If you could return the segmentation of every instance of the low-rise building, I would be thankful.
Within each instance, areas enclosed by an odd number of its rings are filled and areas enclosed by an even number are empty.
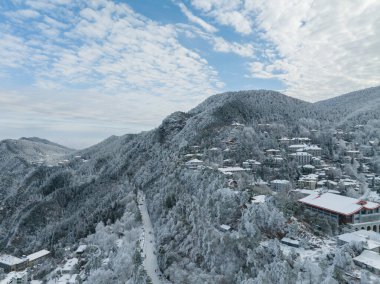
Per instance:
[[[280,191],[289,190],[291,187],[290,181],[286,180],[272,180],[270,183],[272,190],[276,191]]]
[[[372,230],[379,233],[380,223],[380,203],[371,202],[340,195],[329,193],[324,193],[318,192],[305,197],[299,200],[304,205],[309,209],[321,215],[332,219],[341,225],[347,225],[352,230]]]
[[[190,169],[196,169],[199,167],[197,166],[201,166],[203,165],[203,161],[202,161],[198,159],[192,159],[185,163],[186,167],[188,167]]]
[[[317,188],[318,175],[314,174],[308,174],[310,175],[305,175],[301,177],[298,181],[298,186],[301,188],[313,190]]]
[[[364,250],[361,254],[353,259],[354,263],[359,266],[366,269],[375,274],[380,275],[380,254],[370,250]]]
[[[28,282],[28,274],[26,270],[24,271],[13,271],[7,274],[5,278],[6,279],[1,280],[0,278],[0,284],[27,284]]]
[[[347,243],[362,243],[364,248],[375,252],[380,253],[380,234],[376,232],[372,231],[362,230],[352,232],[343,234],[337,236],[338,243],[339,245],[343,245]]]
[[[28,267],[28,259],[26,258],[22,258],[22,259],[11,255],[3,254],[4,255],[0,255],[0,268],[3,268],[5,272],[7,272],[23,270]]]
[[[50,257],[50,251],[46,250],[41,250],[39,251],[34,253],[27,256],[28,261],[28,265],[31,266],[35,265],[35,264],[44,259],[46,259],[49,255]]]

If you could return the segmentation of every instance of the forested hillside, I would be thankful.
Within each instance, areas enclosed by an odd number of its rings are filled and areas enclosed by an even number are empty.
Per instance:
[[[231,92],[213,96],[187,113],[177,112],[167,117],[157,129],[136,135],[114,136],[88,149],[76,151],[35,139],[7,140],[0,142],[0,194],[0,249],[13,253],[24,254],[39,248],[50,248],[58,259],[62,255],[64,247],[75,243],[93,233],[99,223],[111,226],[126,213],[125,205],[135,213],[137,201],[136,194],[138,189],[146,193],[149,212],[153,223],[160,268],[172,283],[294,283],[308,272],[320,283],[338,283],[333,278],[332,260],[323,262],[324,271],[314,265],[307,259],[283,254],[279,248],[278,239],[285,235],[297,234],[302,226],[296,222],[292,223],[289,218],[300,210],[295,203],[280,195],[259,206],[246,206],[250,201],[250,192],[265,192],[268,188],[258,188],[252,185],[261,179],[282,179],[295,180],[300,174],[296,164],[290,161],[274,171],[263,162],[259,172],[253,176],[242,175],[237,186],[248,190],[240,195],[227,187],[228,177],[218,169],[217,165],[227,160],[240,164],[250,158],[265,161],[265,150],[279,147],[278,139],[282,137],[311,137],[331,155],[336,151],[330,135],[335,123],[374,123],[378,116],[379,88],[374,88],[316,104],[307,103],[272,91],[251,91]],[[196,154],[210,165],[199,170],[193,170],[186,167],[186,156]],[[219,229],[221,224],[228,224],[234,229],[230,232],[223,232]],[[103,267],[101,271],[113,274],[112,269]],[[327,231],[335,229],[328,224],[323,223]],[[361,104],[354,103],[360,97]],[[120,279],[119,283],[125,283],[126,279]],[[210,154],[212,148],[217,150]]]

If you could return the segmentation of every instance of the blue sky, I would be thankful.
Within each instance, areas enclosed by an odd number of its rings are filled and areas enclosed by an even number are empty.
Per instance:
[[[294,97],[313,102],[363,88],[379,85],[380,71],[380,32],[379,0],[348,1],[274,0],[177,0],[155,1],[151,0],[109,1],[103,0],[85,1],[63,0],[5,0],[0,3],[0,109],[1,139],[25,136],[39,136],[76,148],[89,146],[109,136],[148,130],[158,125],[165,116],[177,110],[187,111],[211,95],[232,90],[255,89],[273,89]]]

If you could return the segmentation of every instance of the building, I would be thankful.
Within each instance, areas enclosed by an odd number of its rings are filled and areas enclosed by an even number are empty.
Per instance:
[[[298,181],[298,187],[300,188],[313,190],[317,188],[318,175],[314,174],[308,174],[310,175],[305,175],[301,177]]]
[[[289,181],[287,180],[272,180],[270,183],[272,190],[276,191],[280,191],[289,190],[291,187],[291,185]]]
[[[309,153],[305,152],[296,152],[289,155],[299,164],[302,165],[310,164],[312,156]]]
[[[199,167],[197,166],[201,166],[203,165],[203,161],[202,161],[198,159],[193,159],[189,161],[184,164],[190,169],[196,169]]]
[[[303,151],[303,149],[304,149],[308,146],[305,144],[292,144],[294,145],[290,145],[288,148],[289,151],[294,153],[298,151],[299,150]]]
[[[281,243],[285,244],[292,247],[299,248],[300,246],[300,242],[297,240],[292,239],[285,237],[281,239]]]
[[[229,225],[223,224],[221,226],[220,224],[220,229],[225,232],[231,231],[231,227]]]
[[[314,145],[309,145],[307,146],[302,150],[309,153],[313,156],[316,157],[321,157],[322,153],[322,148],[318,147],[320,146]]]
[[[79,245],[75,253],[78,255],[82,255],[85,251],[87,249],[87,245],[81,244],[83,245]]]
[[[290,139],[286,137],[284,137],[278,140],[280,145],[286,145],[286,146],[290,144]]]
[[[356,150],[348,150],[350,151],[346,151],[346,155],[350,157],[351,158],[358,158],[360,154],[360,152]]]
[[[296,138],[292,138],[290,142],[292,145],[297,144],[306,143],[310,143],[311,139],[306,137],[294,137]]]
[[[338,243],[339,245],[343,245],[347,243],[363,243],[364,248],[375,252],[380,253],[380,235],[376,232],[364,230],[358,230],[360,231],[356,231],[348,233],[347,233],[337,236]]]
[[[28,276],[27,271],[17,271],[19,272],[12,271],[6,275],[5,279],[1,280],[0,281],[1,284],[27,284],[28,282]]]
[[[364,250],[361,254],[353,259],[354,263],[362,268],[364,268],[375,274],[380,275],[380,254],[370,250]]]
[[[3,254],[5,255],[0,255],[0,268],[3,268],[5,272],[18,271],[26,269],[28,265],[28,259],[26,258],[22,258],[22,259],[9,255]]]
[[[378,203],[366,201],[330,193],[322,193],[318,192],[305,197],[298,201],[302,203],[309,209],[323,216],[331,218],[341,225],[347,225],[349,230],[372,230],[379,233],[380,223],[380,204]]]
[[[46,250],[41,250],[39,251],[34,253],[27,256],[28,261],[28,265],[31,266],[32,266],[41,261],[49,256],[50,256],[50,251]]]

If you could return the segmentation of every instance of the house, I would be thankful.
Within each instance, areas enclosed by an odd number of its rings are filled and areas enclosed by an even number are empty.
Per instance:
[[[0,268],[3,268],[5,272],[18,271],[26,269],[28,265],[28,259],[26,258],[22,258],[22,259],[15,257],[11,255],[3,254],[4,255],[0,255]]]
[[[245,125],[237,122],[234,122],[230,125],[237,129],[243,129]]]
[[[280,145],[289,145],[290,143],[290,139],[286,137],[284,137],[278,140]]]
[[[310,164],[312,156],[309,153],[305,152],[296,152],[289,155],[299,164],[302,165]]]
[[[374,154],[373,147],[368,145],[360,145],[359,149],[361,153],[365,156],[373,156]]]
[[[243,172],[246,170],[240,167],[225,167],[223,168],[218,168],[218,170],[227,175],[230,175],[234,173]]]
[[[354,263],[359,266],[366,269],[375,274],[380,275],[380,254],[370,250],[364,250],[361,254],[353,259]]]
[[[222,224],[221,226],[220,224],[220,229],[225,232],[232,230],[230,229],[232,228],[228,225]]]
[[[311,139],[306,137],[296,137],[291,139],[291,143],[292,145],[296,144],[305,143],[310,143]]]
[[[82,255],[85,251],[87,249],[87,245],[82,244],[84,245],[79,245],[75,253],[78,255]]]
[[[33,266],[34,265],[40,261],[50,256],[50,251],[44,249],[29,255],[27,257],[29,263],[28,264],[29,266]]]
[[[237,181],[233,179],[229,179],[227,182],[228,187],[231,188],[237,188],[238,186],[238,185]]]
[[[343,245],[347,243],[351,243],[355,242],[359,243],[363,243],[363,247],[366,249],[371,250],[375,252],[380,253],[380,235],[376,232],[364,230],[358,230],[360,231],[356,231],[339,235],[338,237],[337,235],[338,245]]]
[[[290,145],[288,148],[289,151],[294,153],[298,151],[298,150],[302,150],[303,152],[303,148],[304,149],[308,146],[305,144],[292,144],[294,145]]]
[[[308,174],[310,175],[305,175],[301,177],[298,181],[298,184],[299,188],[308,189],[312,190],[316,189],[318,179],[318,175],[314,174]]]
[[[348,150],[347,152],[346,150],[346,155],[350,157],[351,158],[358,158],[360,153],[360,152],[356,150]]]
[[[258,204],[267,202],[266,201],[266,195],[256,195],[258,196],[253,196],[251,199],[251,203],[254,204]]]
[[[300,246],[300,242],[297,240],[292,239],[285,237],[281,239],[281,243],[285,244],[289,246],[299,248]]]
[[[329,193],[324,193],[318,192],[305,197],[299,200],[299,202],[305,205],[309,209],[317,213],[321,216],[329,217],[341,225],[347,225],[352,230],[372,230],[379,233],[380,223],[380,204],[378,203],[366,201],[345,196]]]
[[[186,167],[188,167],[190,169],[196,169],[199,167],[197,166],[201,166],[203,165],[203,161],[202,161],[198,159],[192,159],[185,163]]]
[[[13,271],[7,274],[5,278],[1,280],[0,278],[0,282],[2,284],[25,284],[29,283],[28,280],[28,274],[26,270],[24,271],[19,271],[17,272]]]
[[[322,153],[322,148],[318,147],[320,146],[314,145],[309,145],[307,146],[302,150],[309,153],[313,156],[317,157],[321,157]]]
[[[270,183],[272,189],[276,191],[280,191],[289,190],[291,186],[290,182],[287,180],[272,180]]]

